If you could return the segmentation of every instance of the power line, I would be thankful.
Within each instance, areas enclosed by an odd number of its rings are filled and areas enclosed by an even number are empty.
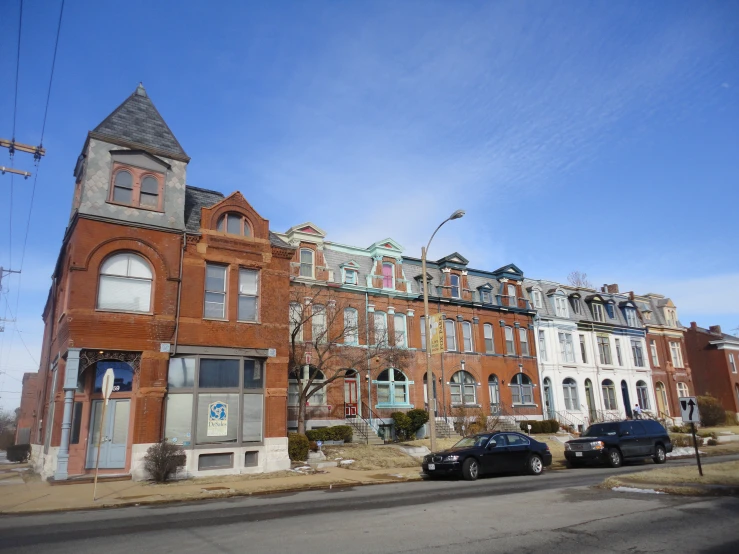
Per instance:
[[[16,65],[15,88],[14,108],[13,119],[13,133],[12,131],[13,141],[15,141],[17,106],[18,93],[19,75],[19,67],[21,43],[22,20],[23,10],[23,0],[20,0],[19,23],[18,30],[17,53]],[[12,149],[11,151],[11,158],[12,156]]]
[[[48,112],[54,72],[59,40],[65,1],[66,0],[62,0],[59,17],[56,37],[52,62],[48,91],[41,134],[40,147],[43,145],[43,140]]]

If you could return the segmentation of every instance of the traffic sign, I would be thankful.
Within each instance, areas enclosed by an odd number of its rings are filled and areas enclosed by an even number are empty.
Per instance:
[[[113,390],[115,376],[113,368],[108,368],[105,373],[103,378],[102,387],[102,393],[105,401],[105,405],[107,405],[111,394]]]
[[[697,402],[695,397],[680,397],[679,400],[681,411],[681,415],[683,423],[700,423],[700,416]]]

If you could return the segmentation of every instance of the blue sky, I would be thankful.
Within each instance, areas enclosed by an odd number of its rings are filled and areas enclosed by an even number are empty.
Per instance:
[[[309,220],[326,230],[333,241],[366,246],[390,235],[416,256],[439,220],[461,207],[468,216],[449,224],[436,238],[429,254],[436,259],[458,249],[476,268],[493,269],[513,261],[531,277],[564,281],[571,270],[583,270],[596,285],[617,282],[623,290],[664,293],[675,300],[682,323],[721,324],[726,331],[739,326],[739,256],[736,249],[739,225],[739,2],[674,2],[228,2],[125,2],[125,10],[115,3],[67,0],[44,143],[48,153],[41,163],[21,281],[16,276],[5,279],[0,314],[18,305],[17,324],[8,324],[0,345],[0,408],[18,405],[22,372],[37,369],[43,329],[40,317],[71,204],[74,164],[87,134],[142,82],[191,159],[188,183],[229,193],[239,189],[278,232]],[[34,145],[39,141],[60,1],[24,0],[16,140]],[[10,177],[0,175],[0,266],[19,267],[33,181],[13,181],[12,260],[8,237]],[[0,8],[0,70],[7,86],[0,88],[0,137],[11,135],[18,1],[6,0]],[[14,165],[34,172],[31,157],[17,154]]]

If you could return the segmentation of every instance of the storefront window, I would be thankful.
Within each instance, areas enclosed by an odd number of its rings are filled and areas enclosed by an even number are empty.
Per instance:
[[[264,367],[262,361],[248,358],[209,358],[194,356],[171,359],[168,378],[169,388],[165,426],[165,435],[167,439],[182,446],[248,443],[263,441],[264,383]]]
[[[103,378],[108,368],[112,368],[114,372],[114,379],[113,392],[131,392],[134,372],[132,367],[128,363],[116,361],[100,361],[96,363],[95,376],[94,392],[99,393],[102,389],[102,384]]]

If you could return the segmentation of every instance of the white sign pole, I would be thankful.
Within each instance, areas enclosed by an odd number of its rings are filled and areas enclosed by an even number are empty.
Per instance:
[[[96,501],[96,491],[98,476],[100,452],[104,429],[106,409],[113,389],[114,377],[115,379],[113,368],[108,368],[103,376],[102,387],[101,386],[104,402],[99,427],[97,451],[95,469],[93,496],[93,501]]]

